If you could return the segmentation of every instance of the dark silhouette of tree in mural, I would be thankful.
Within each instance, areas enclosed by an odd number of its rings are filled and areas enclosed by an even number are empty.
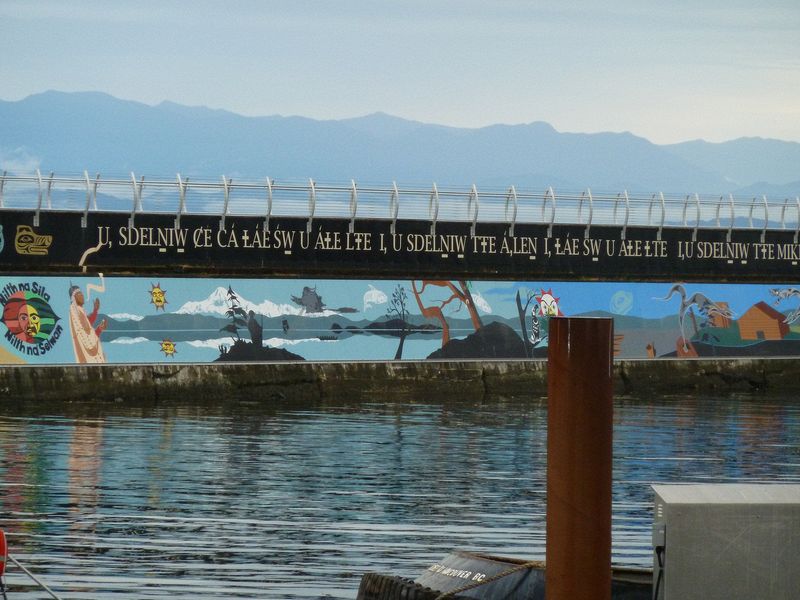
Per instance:
[[[469,313],[475,331],[479,330],[483,325],[474,303],[473,299],[466,281],[460,281],[422,280],[421,287],[417,288],[416,281],[412,281],[412,289],[421,312],[425,317],[438,319],[442,326],[442,348],[450,341],[449,328],[442,309],[453,301],[459,301],[460,305],[455,310],[459,310],[461,306],[465,306]],[[449,289],[451,293],[449,297],[439,302],[437,306],[424,306],[421,296],[428,286],[440,287]]]
[[[247,320],[248,314],[241,306],[238,297],[229,285],[227,293],[229,305],[226,314],[231,320],[231,322],[219,330],[228,332],[236,336],[238,340],[242,340],[238,330],[241,328],[247,329]]]
[[[263,322],[258,322],[258,318],[263,319],[263,315],[258,315],[252,310],[248,311],[243,307],[241,300],[229,285],[227,292],[227,301],[228,307],[226,314],[230,322],[219,330],[227,332],[236,337],[231,345],[219,344],[220,355],[217,361],[266,361],[305,360],[302,356],[290,352],[282,348],[275,348],[263,345]],[[243,328],[249,332],[250,342],[243,338],[240,332]]]
[[[400,339],[397,351],[394,360],[401,360],[405,339],[408,334],[407,319],[409,314],[407,308],[408,296],[405,288],[401,285],[397,285],[393,293],[386,312],[387,317],[392,318],[394,316],[400,329],[399,335]]]

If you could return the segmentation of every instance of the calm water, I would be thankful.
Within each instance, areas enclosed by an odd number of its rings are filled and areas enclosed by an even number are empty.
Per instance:
[[[361,575],[368,570],[414,576],[455,547],[521,557],[544,558],[546,405],[542,399],[463,404],[393,399],[386,403],[362,403],[349,406],[229,406],[211,410],[176,407],[157,409],[67,407],[20,414],[5,399],[0,406],[0,526],[8,532],[13,555],[65,598],[196,598],[205,595],[236,598],[354,598]],[[697,399],[682,397],[657,401],[615,401],[615,429],[613,562],[638,567],[650,565],[651,482],[800,482],[800,402],[792,398],[738,397]],[[44,598],[12,564],[7,575],[11,599]]]

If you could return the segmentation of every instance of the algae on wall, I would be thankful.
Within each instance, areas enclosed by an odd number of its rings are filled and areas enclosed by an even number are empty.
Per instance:
[[[3,403],[38,402],[138,402],[215,404],[233,401],[269,402],[280,401],[386,401],[416,399],[427,402],[483,401],[501,397],[525,397],[539,399],[547,396],[547,361],[418,361],[335,363],[182,364],[162,365],[8,366],[0,368],[0,389]],[[788,392],[800,389],[800,361],[785,359],[674,360],[615,361],[615,394],[632,396],[675,395],[690,393],[721,394],[736,392]]]

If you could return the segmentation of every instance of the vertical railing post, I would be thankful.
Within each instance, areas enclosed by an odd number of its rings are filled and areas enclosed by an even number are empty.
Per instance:
[[[267,232],[269,229],[269,223],[272,215],[273,207],[273,180],[270,179],[270,177],[266,177],[267,205],[266,210],[266,214],[265,219],[263,223],[263,232]]]
[[[396,225],[399,209],[399,191],[396,182],[393,180],[393,186],[389,204],[389,209],[391,220],[390,233],[395,236],[396,229]],[[800,213],[798,213],[798,224],[800,227]]]
[[[358,202],[357,187],[355,181],[351,178],[350,210],[350,221],[348,229],[349,233],[354,233],[355,223],[356,216],[358,207]]]
[[[549,324],[548,378],[547,493],[546,540],[546,600],[611,600],[611,511],[613,414],[612,391],[613,319],[552,317]]]
[[[504,216],[508,226],[508,233],[512,238],[514,235],[518,209],[518,198],[515,186],[511,185],[506,196]],[[510,217],[509,216],[509,202],[514,202],[511,206],[512,210]]]
[[[473,183],[468,199],[468,207],[467,211],[468,215],[472,212],[471,221],[471,228],[470,233],[471,237],[475,237],[478,218],[480,209],[479,198],[476,185]]]
[[[226,219],[228,212],[229,205],[232,180],[228,180],[225,175],[222,175],[223,188],[224,196],[224,200],[223,209],[219,224],[219,231],[225,230],[225,225]]]
[[[133,229],[134,223],[135,215],[142,210],[141,193],[144,181],[144,176],[142,176],[140,181],[138,184],[134,172],[131,172],[131,178],[133,189],[133,201],[132,210],[128,222],[128,226]]]
[[[3,193],[4,186],[6,178],[7,172],[5,169],[0,177],[0,208],[4,208]]]
[[[42,205],[43,195],[43,184],[40,169],[36,169],[36,173],[38,185],[38,197],[37,206],[33,221],[33,227],[39,227],[40,217],[40,213]]]
[[[189,178],[183,181],[179,172],[176,176],[179,194],[179,204],[174,223],[174,227],[176,230],[181,228],[181,216],[184,214],[186,206],[186,191],[188,186]]]
[[[430,235],[435,236],[436,225],[438,217],[440,200],[437,184],[434,181],[429,201],[429,219],[431,223]]]
[[[85,170],[84,173],[86,188],[86,203],[84,212],[82,216],[81,223],[81,227],[85,229],[88,224],[88,213],[90,209],[91,203],[92,192],[91,188],[91,184],[87,170]]]
[[[52,208],[52,189],[54,177],[54,173],[52,170],[48,179],[47,192],[47,207],[50,211]]]
[[[312,230],[312,223],[314,216],[316,208],[316,185],[313,179],[309,178],[309,211],[306,228],[306,232],[310,234]]]

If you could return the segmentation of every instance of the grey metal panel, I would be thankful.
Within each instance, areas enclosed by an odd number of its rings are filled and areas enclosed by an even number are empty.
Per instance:
[[[773,504],[800,503],[800,484],[663,484],[652,486],[653,490],[665,502],[671,504],[696,504],[700,503],[723,504],[748,504],[752,503]]]
[[[665,600],[687,600],[698,598],[704,600],[761,599],[796,600],[800,595],[800,485],[721,484],[717,485],[655,485],[655,520],[665,523],[665,570],[662,585]]]

